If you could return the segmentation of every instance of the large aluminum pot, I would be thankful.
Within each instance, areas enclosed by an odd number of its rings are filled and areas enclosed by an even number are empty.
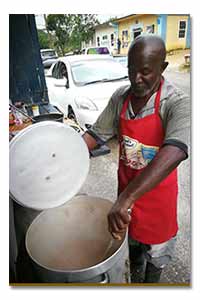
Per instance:
[[[126,235],[121,241],[113,240],[108,230],[107,219],[107,215],[112,206],[112,202],[104,199],[86,196],[76,196],[65,204],[59,207],[46,210],[39,214],[29,227],[26,234],[26,238],[25,242],[27,251],[32,261],[36,273],[43,282],[57,283],[74,282],[82,282],[87,281],[95,277],[108,271],[124,254],[126,250]]]

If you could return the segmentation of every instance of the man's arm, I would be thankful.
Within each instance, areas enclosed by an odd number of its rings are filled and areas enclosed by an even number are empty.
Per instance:
[[[117,200],[113,206],[110,212],[108,217],[109,223],[109,230],[115,238],[120,238],[120,235],[124,233],[130,221],[130,217],[128,213],[128,208],[131,208],[134,204],[136,200],[138,201],[141,196],[152,189],[157,185],[171,173],[180,163],[180,162],[186,158],[186,153],[178,147],[170,145],[165,145],[167,146],[162,147],[154,158],[149,164],[136,178],[131,181],[123,192],[119,196]]]
[[[89,151],[93,150],[98,144],[95,138],[93,138],[90,134],[86,132],[87,133],[84,133],[82,137],[83,137],[84,140],[87,145]]]

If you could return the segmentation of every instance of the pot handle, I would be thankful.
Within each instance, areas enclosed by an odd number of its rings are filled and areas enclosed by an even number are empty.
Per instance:
[[[107,273],[103,273],[102,276],[103,278],[101,282],[99,283],[101,284],[105,284],[110,283],[110,281],[109,274]]]

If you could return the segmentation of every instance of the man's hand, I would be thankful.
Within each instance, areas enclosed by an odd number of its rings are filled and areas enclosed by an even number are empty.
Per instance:
[[[129,212],[128,208],[129,208],[126,204],[126,199],[122,199],[124,198],[123,193],[122,193],[117,200],[110,211],[108,215],[108,218],[109,230],[112,235],[115,239],[121,240],[127,229],[131,220],[130,212]]]

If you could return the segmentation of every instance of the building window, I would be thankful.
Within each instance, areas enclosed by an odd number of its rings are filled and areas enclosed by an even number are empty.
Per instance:
[[[151,25],[146,26],[146,33],[150,34],[154,34],[155,30],[155,25],[153,24]]]
[[[178,37],[181,38],[185,38],[186,28],[186,21],[180,21],[179,24],[179,33]]]
[[[124,48],[128,47],[128,30],[123,30],[122,33],[122,48]]]
[[[123,30],[122,33],[122,37],[124,37],[124,40],[125,38],[128,39],[128,30]]]
[[[101,46],[109,46],[109,44],[108,35],[103,35],[102,38],[101,42]]]

